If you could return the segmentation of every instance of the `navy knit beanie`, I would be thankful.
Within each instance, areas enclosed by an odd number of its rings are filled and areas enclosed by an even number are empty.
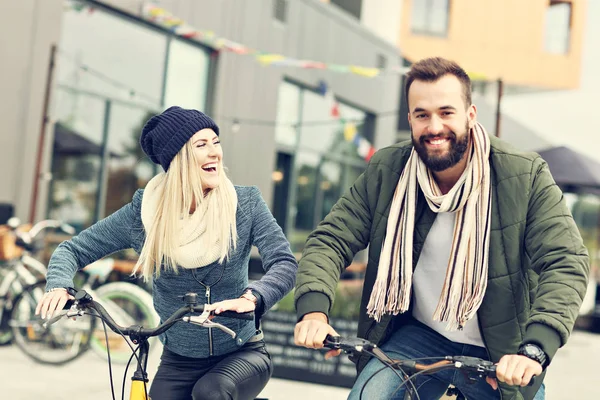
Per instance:
[[[172,160],[190,138],[197,132],[206,128],[210,128],[219,136],[219,128],[213,120],[202,112],[196,110],[186,109],[176,106],[172,106],[160,114],[149,119],[143,128],[140,143],[143,150],[153,162],[162,166],[166,173]]]

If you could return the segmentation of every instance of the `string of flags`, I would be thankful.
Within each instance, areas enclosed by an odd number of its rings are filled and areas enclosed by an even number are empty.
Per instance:
[[[365,161],[369,162],[371,158],[375,153],[376,149],[369,141],[359,134],[355,122],[344,119],[340,111],[340,107],[335,97],[333,92],[324,81],[320,81],[318,86],[317,91],[326,98],[329,108],[331,117],[339,121],[342,127],[345,140],[354,144],[357,148],[357,152]]]
[[[324,70],[339,73],[344,73],[369,78],[374,78],[378,76],[392,74],[406,74],[410,68],[401,65],[382,68],[378,68],[353,65],[347,65],[300,59],[289,57],[279,54],[259,51],[243,44],[225,38],[219,37],[212,31],[201,31],[194,28],[183,20],[173,15],[166,10],[154,4],[145,3],[142,8],[141,17],[166,29],[181,37],[195,40],[219,51],[224,51],[242,55],[253,56],[260,64],[265,66],[294,67],[308,69]],[[87,9],[90,14],[94,11],[95,7],[74,1],[65,4],[65,9],[80,12]],[[489,79],[481,73],[467,71],[472,81],[485,81]]]
[[[225,38],[219,37],[212,31],[200,31],[194,28],[183,20],[173,15],[168,11],[153,4],[145,4],[142,9],[142,17],[151,22],[168,29],[177,35],[189,39],[193,39],[220,51],[225,51],[241,55],[254,56],[257,61],[265,66],[294,67],[308,69],[325,70],[338,73],[346,73],[368,78],[374,78],[381,75],[390,74],[405,74],[410,68],[403,66],[394,66],[383,68],[378,68],[353,65],[344,65],[311,60],[298,59],[274,53],[264,52],[251,48],[245,45]],[[482,74],[468,73],[472,80],[486,80]]]

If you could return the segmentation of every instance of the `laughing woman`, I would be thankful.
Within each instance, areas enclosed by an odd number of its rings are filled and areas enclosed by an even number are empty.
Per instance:
[[[151,118],[144,127],[141,138],[142,149],[154,163],[161,165],[165,172],[154,177],[143,190],[138,190],[129,204],[59,246],[50,260],[47,278],[47,292],[39,303],[37,312],[46,317],[61,309],[69,297],[65,289],[73,286],[73,278],[77,270],[109,254],[131,247],[140,255],[135,270],[153,283],[154,306],[163,321],[181,305],[181,296],[188,292],[196,292],[217,313],[227,310],[239,312],[255,311],[256,322],[227,319],[222,323],[238,333],[236,341],[219,330],[209,330],[188,324],[177,324],[160,337],[164,347],[160,365],[151,387],[150,394],[153,400],[172,399],[253,399],[266,385],[272,373],[271,361],[258,327],[260,316],[290,291],[294,284],[297,264],[287,241],[257,189],[253,187],[234,186],[225,174],[218,127],[212,119],[199,111],[173,107]],[[248,265],[253,244],[258,248],[266,274],[259,280],[248,285]]]

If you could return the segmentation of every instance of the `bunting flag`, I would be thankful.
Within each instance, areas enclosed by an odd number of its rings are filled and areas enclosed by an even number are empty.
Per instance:
[[[370,142],[359,134],[356,125],[353,121],[347,121],[341,116],[339,104],[335,97],[334,93],[328,87],[324,81],[320,81],[317,88],[317,91],[324,96],[328,104],[331,117],[340,121],[343,131],[344,139],[349,142],[353,143],[357,148],[357,153],[368,162],[370,161],[371,157],[375,154],[376,150]]]
[[[405,74],[410,68],[398,65],[385,68],[377,68],[353,65],[346,65],[332,64],[319,61],[297,59],[278,54],[259,51],[231,40],[217,37],[212,31],[198,31],[181,19],[173,15],[164,9],[152,4],[145,4],[142,10],[142,17],[151,22],[168,29],[182,37],[191,38],[220,51],[225,51],[237,54],[253,56],[259,63],[265,66],[294,67],[308,69],[324,70],[344,74],[350,74],[367,78],[374,78],[382,75],[393,74]],[[472,80],[486,80],[482,74],[469,74]]]

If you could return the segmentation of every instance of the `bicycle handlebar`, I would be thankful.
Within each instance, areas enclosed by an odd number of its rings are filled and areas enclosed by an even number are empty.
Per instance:
[[[413,360],[394,360],[390,358],[375,344],[366,340],[359,338],[348,338],[337,336],[327,335],[324,342],[324,346],[331,349],[340,349],[347,352],[372,355],[385,364],[395,369],[403,370],[412,373],[416,373],[421,372],[425,374],[431,374],[446,369],[459,369],[476,375],[481,378],[486,377],[496,378],[496,366],[493,362],[474,357],[464,356],[449,356],[439,357],[440,361],[430,364],[423,364]],[[536,380],[533,376],[527,386],[532,386]]]
[[[65,316],[68,318],[82,315],[86,309],[93,309],[106,323],[112,331],[134,338],[147,338],[160,335],[166,331],[178,321],[182,321],[202,326],[218,328],[228,333],[235,338],[235,333],[228,328],[219,323],[210,320],[209,316],[232,318],[247,320],[255,320],[254,312],[240,313],[230,311],[226,311],[219,314],[212,314],[212,312],[205,311],[203,304],[194,304],[195,300],[195,296],[189,298],[188,303],[174,312],[166,321],[154,328],[146,328],[136,325],[125,327],[118,325],[102,305],[94,300],[84,289],[79,291],[70,291],[70,294],[75,295],[75,300],[68,301],[64,308],[70,310],[65,314],[55,316],[48,320],[43,326],[46,328]],[[186,317],[186,315],[193,313],[201,313],[201,315],[196,317],[192,316]]]

